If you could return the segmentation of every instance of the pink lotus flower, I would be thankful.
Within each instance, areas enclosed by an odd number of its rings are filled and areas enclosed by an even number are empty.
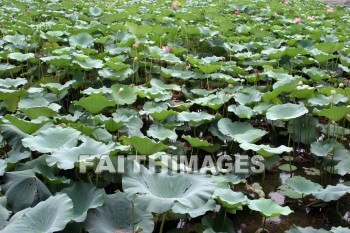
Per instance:
[[[329,13],[333,13],[334,11],[334,9],[332,8],[328,8],[327,11]]]
[[[285,5],[288,5],[290,3],[288,2],[290,1],[286,0],[284,2]]]
[[[294,19],[295,24],[296,23],[299,23],[303,20],[301,18],[297,17]]]
[[[172,4],[171,7],[173,9],[177,9],[179,7],[175,4]]]
[[[139,46],[139,42],[137,41],[136,40],[133,46],[133,47],[138,48]]]
[[[163,45],[161,49],[170,53],[172,52],[172,49],[170,47]]]
[[[308,16],[307,19],[310,20],[314,20],[316,19],[312,16]]]
[[[239,10],[235,10],[234,13],[234,14],[239,15],[240,15],[241,12]]]

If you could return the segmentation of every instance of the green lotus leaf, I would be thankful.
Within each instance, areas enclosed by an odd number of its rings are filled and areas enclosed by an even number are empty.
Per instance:
[[[205,74],[211,74],[215,72],[221,68],[221,66],[220,65],[210,64],[207,64],[203,65],[197,65],[200,70]]]
[[[17,46],[24,44],[26,39],[24,35],[21,35],[16,33],[15,35],[7,35],[3,37],[3,40],[8,42],[12,43]]]
[[[109,100],[101,94],[91,94],[90,96],[83,98],[82,98],[78,101],[74,101],[74,104],[77,105],[81,106],[88,111],[94,114],[96,114],[103,110],[104,108],[109,107],[113,107],[115,106],[115,102],[113,100]]]
[[[243,205],[245,205],[247,204],[249,200],[243,193],[239,192],[235,192],[228,188],[216,188],[213,195],[213,198],[217,200],[217,202],[221,204],[224,207],[233,210],[242,209]]]
[[[308,109],[302,104],[296,104],[286,103],[288,104],[276,105],[268,109],[266,113],[266,118],[269,120],[288,120],[296,118],[308,113]]]
[[[13,115],[7,115],[9,114],[5,115],[4,119],[8,120],[8,121],[19,129],[23,132],[27,134],[32,134],[38,130],[43,126],[49,122],[48,120],[39,119],[31,121],[27,121],[19,118]]]
[[[323,189],[322,186],[317,183],[311,182],[313,181],[308,180],[301,176],[295,176],[292,178],[287,179],[285,184],[291,189],[296,192],[303,195],[308,195],[319,191]]]
[[[230,105],[229,107],[228,105],[227,111],[235,113],[239,118],[246,118],[250,119],[254,114],[253,110],[251,108],[244,105]]]
[[[311,87],[307,85],[303,85],[301,86],[297,86],[295,90],[290,94],[291,97],[303,99],[310,99],[314,94],[315,87]]]
[[[252,210],[260,212],[264,217],[269,218],[276,217],[282,215],[288,215],[293,212],[288,206],[284,207],[281,206],[276,203],[272,200],[271,199],[259,198],[261,199],[253,200],[249,200],[248,205],[248,207]]]
[[[315,155],[319,157],[325,157],[329,156],[334,153],[334,148],[335,150],[336,144],[332,141],[320,141],[316,142],[316,141],[312,143],[310,147],[310,152]]]
[[[305,115],[291,120],[290,120],[288,124],[288,131],[291,135],[291,139],[295,142],[301,142],[305,144],[310,144],[314,142],[318,139],[319,135],[319,131],[317,130],[318,122],[317,118],[315,118],[309,115]]]
[[[344,56],[340,56],[340,60],[343,66],[347,67],[350,66],[350,58]]]
[[[22,139],[23,146],[27,147],[33,151],[37,151],[43,153],[47,153],[52,152],[57,149],[61,149],[65,147],[73,147],[77,145],[78,141],[78,137],[80,136],[80,132],[74,129],[69,127],[65,128],[59,126],[54,128],[49,128],[41,131],[37,134],[35,136],[29,135]]]
[[[292,172],[297,170],[298,168],[294,165],[287,164],[283,164],[279,166],[278,165],[278,169],[282,171],[288,172]]]
[[[345,117],[346,115],[350,113],[350,107],[346,106],[333,106],[329,108],[328,109],[324,108],[321,110],[315,112],[319,115],[317,116],[324,116],[330,119],[335,121],[339,121]]]
[[[316,82],[321,81],[321,80],[330,78],[330,75],[329,75],[323,71],[321,70],[316,69],[318,68],[313,67],[308,69],[304,67],[303,72],[306,74],[314,81]]]
[[[167,79],[172,77],[181,79],[186,80],[197,78],[198,75],[195,75],[197,74],[191,71],[178,70],[172,69],[168,69],[163,67],[162,66],[160,70],[162,77],[163,77]]]
[[[86,219],[88,210],[96,208],[103,205],[104,201],[104,195],[105,193],[103,189],[98,189],[94,186],[90,184],[86,183],[76,182],[71,187],[63,189],[61,192],[67,194],[73,203],[73,209],[74,215],[72,218],[73,221],[78,222],[82,222]],[[83,193],[85,195],[80,195]]]
[[[46,63],[59,67],[67,68],[71,66],[71,60],[72,60],[71,56],[67,55],[61,55],[57,56],[50,56],[41,58],[39,59]]]
[[[118,71],[113,70],[107,67],[106,68],[99,70],[98,73],[101,77],[114,81],[122,81],[130,77],[134,72],[131,68],[128,68]]]
[[[6,171],[7,167],[7,161],[6,161],[2,159],[0,159],[0,176],[3,176]]]
[[[331,96],[326,96],[321,94],[319,95],[318,95],[309,99],[308,98],[308,102],[312,105],[317,106],[317,105],[321,106],[325,106],[331,104],[329,103],[338,104],[339,102],[343,102],[346,103],[348,99],[349,98],[345,96],[340,94],[336,94]]]
[[[311,227],[307,227],[303,228],[295,225],[293,226],[288,230],[284,232],[287,233],[329,233],[329,231],[322,229],[316,229]]]
[[[105,195],[104,200],[104,205],[97,208],[89,211],[86,219],[84,223],[84,226],[87,231],[91,233],[102,233],[119,232],[132,233],[135,229],[139,228],[146,232],[152,232],[154,227],[153,217],[151,213],[142,210],[136,206],[134,208],[131,201],[127,199],[124,193],[119,192],[109,195]]]
[[[341,51],[341,50],[344,46],[340,43],[328,42],[325,42],[321,43],[317,43],[314,47],[317,49],[321,50],[323,52],[330,54],[332,54],[337,51]]]
[[[165,61],[171,63],[182,63],[182,61],[177,57],[173,54],[161,49],[160,48],[156,46],[151,46],[153,47],[149,47],[149,51],[153,59],[157,59]]]
[[[222,106],[232,98],[232,95],[224,93],[225,92],[222,92],[218,93],[206,96],[207,97],[198,98],[192,101],[192,102],[197,104],[203,106],[209,107],[215,110],[217,110],[222,107]]]
[[[162,81],[158,79],[151,79],[150,84],[155,87],[162,89],[170,90],[181,91],[181,90],[180,86],[179,86],[175,84],[166,84]]]
[[[101,142],[96,141],[90,138],[91,137],[86,137],[83,143],[76,147],[75,146],[65,147],[52,151],[50,155],[46,159],[48,165],[52,166],[56,164],[58,168],[66,170],[74,168],[75,163],[79,162],[83,162],[87,160],[102,159],[109,156],[110,152],[114,149],[115,143],[111,142],[107,145]],[[87,158],[80,158],[80,156],[90,156]]]
[[[301,78],[297,77],[287,77],[279,79],[277,82],[276,81],[273,85],[274,92],[275,91],[279,93],[286,92],[284,93],[289,93],[294,91],[298,85],[298,84],[301,80]]]
[[[18,88],[20,86],[27,84],[27,80],[23,78],[17,78],[15,79],[7,78],[5,79],[0,79],[0,86],[6,88],[13,88],[11,87]]]
[[[42,106],[27,108],[21,108],[20,111],[21,111],[27,116],[31,119],[36,119],[40,117],[47,117],[47,118],[55,116],[58,114],[58,110],[54,110],[57,109],[56,107],[60,107],[59,108],[62,107],[54,103],[53,103],[46,107]]]
[[[59,95],[65,91],[73,84],[77,81],[73,80],[70,80],[72,81],[69,81],[62,85],[63,84],[57,83],[51,83],[41,84],[41,87],[43,87],[47,88],[54,93],[58,95]]]
[[[180,112],[177,116],[177,120],[181,122],[188,122],[191,124],[189,125],[197,126],[202,124],[207,123],[215,119],[215,116],[212,115],[206,112]]]
[[[240,144],[240,147],[245,150],[252,150],[256,152],[264,157],[270,157],[277,154],[288,153],[292,151],[293,149],[293,148],[282,145],[278,147],[275,148],[268,145],[257,145],[245,142],[244,142]]]
[[[176,202],[172,208],[172,212],[178,214],[184,214],[188,215],[192,218],[195,218],[204,215],[206,212],[214,210],[216,206],[216,202],[213,199],[209,199],[207,203],[198,208],[194,209],[190,208],[187,206],[180,203]]]
[[[335,56],[334,55],[323,52],[321,50],[315,49],[311,49],[313,50],[309,50],[310,54],[320,63],[324,63],[331,59],[335,58]]]
[[[124,125],[127,120],[128,122],[128,118],[127,117],[121,118],[115,118],[107,117],[101,114],[97,115],[95,115],[92,119],[97,122],[101,124],[105,125],[106,129],[111,132],[115,132]]]
[[[102,15],[103,12],[102,12],[101,8],[97,7],[90,7],[89,10],[90,14],[95,17],[97,17],[101,15]]]
[[[150,32],[152,31],[152,27],[151,27],[148,25],[138,25],[131,22],[126,22],[125,25],[126,28],[133,34],[139,37],[144,36],[145,36]]]
[[[267,132],[263,130],[259,129],[255,129],[254,127],[249,124],[241,122],[232,122],[229,118],[225,118],[218,121],[218,128],[221,133],[225,135],[230,137],[231,139],[240,143],[245,142],[251,143],[255,142],[265,135]]]
[[[192,138],[191,136],[187,136],[183,135],[182,138],[189,142],[192,147],[208,147],[213,145],[211,144],[206,140],[205,140],[198,138]]]
[[[0,229],[3,229],[6,223],[6,221],[9,217],[11,213],[11,211],[9,211],[6,209],[7,203],[7,198],[5,197],[0,197]]]
[[[47,199],[52,194],[49,190],[41,180],[36,177],[33,170],[23,170],[25,171],[20,171],[6,172],[4,178],[5,184],[1,186],[2,191],[7,197],[8,204],[13,212],[17,212],[24,209],[35,205],[39,202]]]
[[[4,89],[0,89],[0,99],[3,100],[7,100],[13,98],[11,97],[15,97],[18,101],[18,98],[26,94],[28,92],[25,90],[14,90]],[[17,106],[17,103],[16,104]]]
[[[85,70],[98,69],[103,67],[103,61],[98,59],[94,59],[88,58],[83,61],[75,60],[73,60],[73,63],[78,64],[79,66]]]
[[[141,165],[140,172],[135,173],[131,171],[131,172],[123,176],[123,189],[128,198],[135,201],[141,208],[154,213],[163,213],[172,210],[176,202],[186,206],[191,209],[196,209],[201,207],[207,203],[210,200],[214,190],[214,186],[211,180],[208,176],[184,173],[178,174],[170,174],[165,172],[159,173],[153,173],[151,172]]]
[[[70,36],[69,41],[70,45],[74,47],[75,47],[79,46],[83,48],[87,48],[91,46],[92,46],[93,42],[93,37],[89,34],[85,32],[83,32],[76,35]]]
[[[335,186],[329,185],[328,184],[326,188],[312,194],[315,197],[325,202],[335,201],[340,199],[343,196],[348,193],[350,193],[350,187],[342,184],[338,184]]]
[[[8,56],[8,58],[21,62],[27,61],[28,59],[33,58],[34,58],[34,54],[32,53],[23,54],[19,52],[15,52],[17,53],[10,53]]]
[[[133,103],[137,100],[137,96],[133,87],[119,84],[115,84],[111,86],[113,98],[118,105],[132,104]]]
[[[65,194],[58,194],[55,196],[53,196],[44,201],[41,202],[32,208],[25,209],[23,213],[15,215],[11,218],[10,222],[2,231],[3,233],[22,232],[32,233],[45,232],[56,232],[64,229],[68,222],[72,219],[73,215],[73,204],[70,198]]]
[[[293,199],[300,199],[304,196],[303,195],[298,193],[299,192],[295,192],[292,188],[291,190],[287,185],[284,184],[278,187],[278,193],[282,195],[286,196]],[[287,165],[289,166],[289,164],[284,164]],[[286,171],[289,172],[291,171]]]
[[[258,91],[254,89],[243,89],[241,92],[234,94],[234,97],[235,101],[242,105],[248,105],[255,102],[259,102],[261,99],[261,93]]]
[[[337,172],[338,174],[343,176],[347,174],[350,174],[350,158],[346,158],[348,159],[345,159],[339,162],[335,167],[337,170]]]
[[[171,140],[176,140],[178,136],[175,131],[166,128],[160,125],[154,124],[152,124],[147,132],[147,136],[157,139],[161,141],[168,139]]]
[[[0,63],[0,74],[2,74],[8,71],[10,72],[15,70],[19,68],[14,65],[6,63],[8,64],[6,64]],[[20,71],[20,66],[19,69]]]
[[[216,217],[214,218],[213,218],[209,215],[207,215],[203,216],[201,221],[203,226],[208,227],[204,230],[205,229],[199,229],[200,232],[207,233],[235,233],[234,224],[229,218],[225,217],[225,211],[220,211]]]
[[[226,74],[220,73],[213,73],[209,75],[212,80],[217,80],[226,82],[230,84],[233,84],[239,82],[239,79],[238,78],[234,78],[231,76]]]
[[[138,154],[145,155],[150,155],[164,150],[169,148],[168,146],[160,142],[158,142],[158,143],[146,137],[133,136],[128,138],[124,136],[119,139],[121,140],[126,144],[132,145],[138,153]]]
[[[350,228],[342,227],[332,227],[330,231],[330,232],[335,233],[346,233],[350,231]]]

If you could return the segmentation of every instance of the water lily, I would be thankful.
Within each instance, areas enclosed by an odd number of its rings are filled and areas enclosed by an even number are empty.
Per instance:
[[[161,49],[170,53],[172,52],[172,49],[169,47],[165,45],[163,45]]]
[[[328,8],[327,11],[329,13],[333,13],[334,11],[334,9],[332,8]]]
[[[172,4],[171,7],[173,9],[177,9],[179,7],[175,4]]]
[[[290,3],[288,2],[290,1],[286,0],[284,2],[285,5],[288,5]]]
[[[296,23],[299,23],[303,20],[301,18],[297,17],[294,19],[295,24]]]
[[[234,14],[239,15],[240,15],[241,11],[240,13],[240,10],[236,10],[235,9]]]

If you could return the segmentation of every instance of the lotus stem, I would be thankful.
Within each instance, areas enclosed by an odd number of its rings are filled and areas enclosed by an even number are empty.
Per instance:
[[[161,224],[159,233],[163,233],[163,230],[165,222],[166,216],[167,213],[164,213],[163,216]]]

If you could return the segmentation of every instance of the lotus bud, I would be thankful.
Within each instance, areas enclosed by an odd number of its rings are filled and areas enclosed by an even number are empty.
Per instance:
[[[340,88],[343,88],[344,86],[343,82],[342,84],[341,82],[339,85]]]
[[[118,91],[118,94],[121,94],[124,90],[125,89],[121,87]]]
[[[334,94],[335,96],[336,92],[335,90],[331,90],[330,92],[333,96]]]
[[[234,88],[234,85],[232,84],[228,84],[229,89],[230,88]]]

